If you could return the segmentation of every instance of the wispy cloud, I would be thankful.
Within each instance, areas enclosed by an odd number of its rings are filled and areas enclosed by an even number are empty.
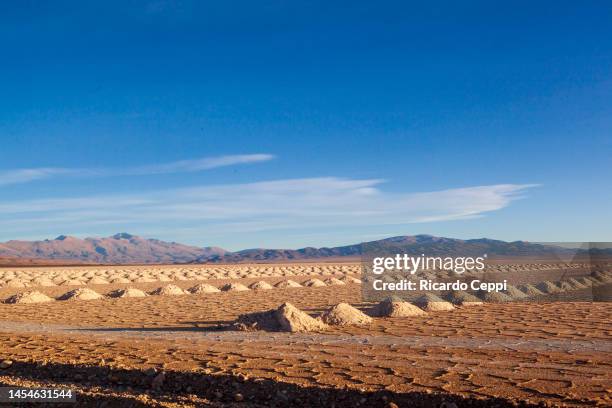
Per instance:
[[[75,177],[79,178],[96,177],[137,176],[192,172],[202,171],[222,167],[243,164],[248,164],[272,160],[274,156],[270,154],[250,154],[246,155],[230,155],[178,161],[152,165],[117,168],[35,168],[0,171],[0,186],[24,183],[58,177]]]
[[[166,236],[172,236],[172,231],[190,229],[206,235],[200,239],[214,242],[217,237],[248,232],[294,230],[318,228],[322,229],[367,226],[402,225],[414,223],[435,222],[474,218],[505,207],[523,196],[532,184],[503,184],[411,193],[386,192],[381,190],[382,180],[362,179],[325,178],[291,179],[255,183],[197,187],[150,192],[146,193],[47,199],[0,203],[0,229],[4,234],[21,235],[31,234],[33,229],[39,231],[48,230],[49,234],[70,233],[77,231],[117,231],[122,230],[141,231],[155,228]]]

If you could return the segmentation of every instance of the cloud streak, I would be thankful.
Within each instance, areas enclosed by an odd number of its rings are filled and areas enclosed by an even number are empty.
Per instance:
[[[140,176],[204,171],[216,168],[244,164],[249,164],[273,160],[274,156],[270,154],[250,154],[246,155],[231,155],[185,160],[146,166],[137,166],[121,168],[37,168],[0,171],[0,187],[13,184],[18,184],[60,177],[83,178],[96,177]]]
[[[386,192],[380,188],[385,181],[376,179],[351,179],[328,177],[324,178],[290,179],[252,183],[194,187],[133,194],[46,199],[0,203],[0,231],[8,235],[31,235],[35,232],[48,231],[52,234],[102,230],[112,232],[125,230],[138,231],[155,229],[164,232],[164,236],[172,236],[172,231],[190,229],[202,235],[201,240],[214,242],[218,237],[247,232],[275,231],[282,234],[282,230],[323,229],[370,226],[399,225],[467,219],[481,217],[490,212],[505,208],[515,200],[522,198],[534,184],[504,184],[459,188],[436,191],[411,193]]]

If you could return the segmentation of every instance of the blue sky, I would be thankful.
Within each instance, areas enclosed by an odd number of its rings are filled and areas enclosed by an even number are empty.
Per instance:
[[[488,237],[509,240],[552,241],[612,241],[612,188],[612,6],[606,2],[438,2],[420,6],[406,2],[108,2],[57,2],[42,4],[27,1],[0,4],[0,239],[44,239],[59,235],[106,236],[120,231],[199,245],[218,245],[229,249],[336,245],[397,235],[423,233],[462,238]]]

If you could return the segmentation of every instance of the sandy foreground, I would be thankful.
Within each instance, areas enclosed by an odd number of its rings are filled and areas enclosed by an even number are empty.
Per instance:
[[[258,331],[237,331],[230,326],[239,315],[275,308],[287,301],[314,316],[342,301],[366,311],[373,305],[361,302],[361,285],[350,280],[360,278],[359,264],[308,264],[289,265],[53,267],[0,269],[0,300],[34,289],[50,299],[43,303],[0,304],[0,386],[68,387],[78,392],[78,406],[228,406],[387,407],[402,406],[444,407],[467,406],[612,406],[612,307],[606,302],[509,303],[468,306],[413,317],[377,318],[365,326],[332,326],[320,331],[297,333]],[[264,280],[274,288],[266,289],[193,294],[185,291],[203,282],[220,289],[229,283],[248,286]],[[177,286],[179,292],[165,291],[143,297],[111,298],[107,295],[124,288],[138,289],[147,294],[167,285]],[[78,288],[89,288],[103,297],[90,300],[54,300]],[[284,282],[291,280],[301,285],[315,278],[327,283],[323,286],[282,288]]]

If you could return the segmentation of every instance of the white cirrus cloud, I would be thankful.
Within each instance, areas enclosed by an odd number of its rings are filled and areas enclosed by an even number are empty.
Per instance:
[[[132,176],[141,176],[202,171],[222,167],[244,164],[250,164],[272,160],[276,156],[269,154],[247,154],[243,155],[229,155],[213,157],[208,157],[190,160],[184,160],[160,164],[119,168],[40,168],[18,169],[0,171],[0,186],[18,184],[59,177],[71,177],[76,178],[99,177]]]
[[[407,193],[387,192],[380,188],[384,181],[377,179],[352,179],[328,177],[324,178],[290,179],[242,184],[204,186],[129,194],[118,194],[70,198],[39,199],[0,203],[0,231],[7,236],[40,234],[67,234],[76,231],[90,231],[91,236],[108,231],[134,231],[151,230],[152,225],[165,236],[172,236],[172,231],[186,229],[201,231],[202,239],[214,241],[216,236],[245,232],[294,230],[318,228],[322,229],[368,226],[401,225],[415,223],[448,221],[478,217],[508,206],[513,201],[521,198],[535,184],[502,184],[459,188],[436,191]]]

